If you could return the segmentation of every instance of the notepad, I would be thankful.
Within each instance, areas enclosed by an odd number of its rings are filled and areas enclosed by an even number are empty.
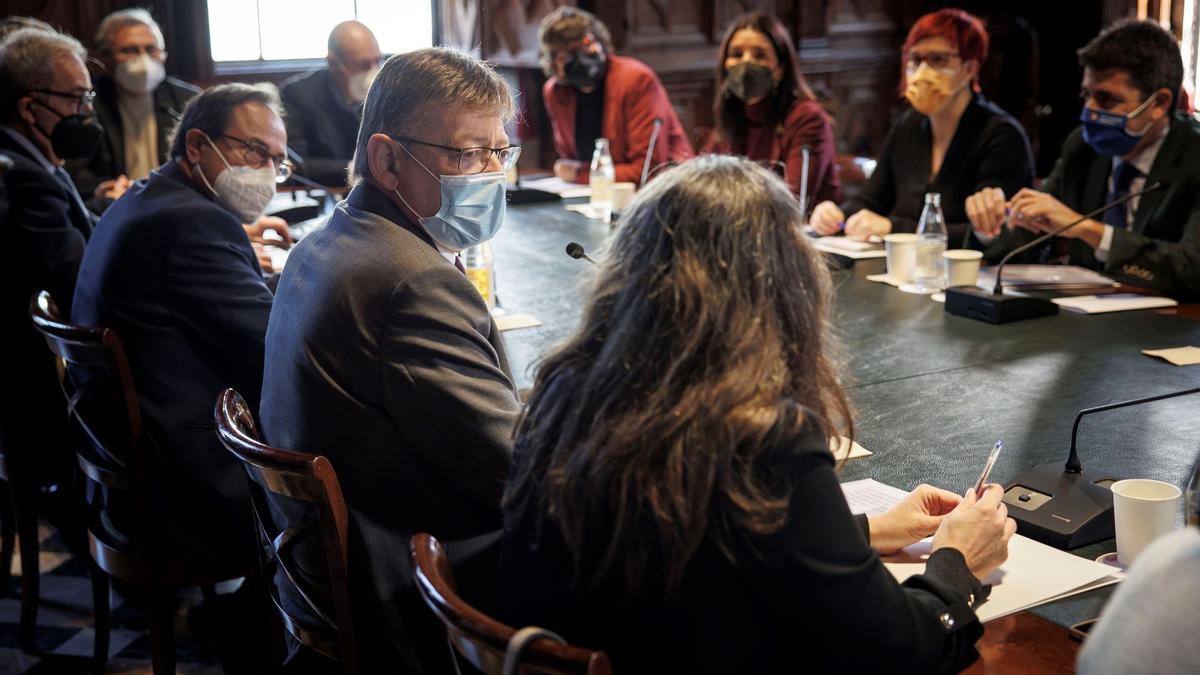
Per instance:
[[[1178,302],[1170,298],[1151,296],[1129,293],[1118,293],[1120,294],[1093,295],[1056,298],[1052,300],[1062,309],[1083,314],[1094,314],[1178,306]]]
[[[811,239],[813,245],[820,251],[841,255],[853,259],[862,259],[881,258],[887,256],[882,244],[852,240],[846,237],[819,237]]]
[[[1009,543],[1009,556],[1005,563],[982,582],[993,585],[988,599],[975,608],[980,621],[987,622],[1039,605],[1119,582],[1124,576],[1112,568],[1039,543],[1020,535],[1014,535]],[[842,483],[842,488],[852,512],[877,515],[899,502],[908,494],[904,491],[869,479]],[[932,542],[926,539],[904,549],[899,555],[884,557],[884,564],[900,583],[916,574],[923,574]]]

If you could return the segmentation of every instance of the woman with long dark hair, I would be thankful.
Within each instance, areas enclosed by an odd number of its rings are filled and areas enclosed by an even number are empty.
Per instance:
[[[830,118],[815,98],[800,69],[794,45],[785,27],[777,18],[765,12],[752,12],[739,17],[726,30],[718,55],[713,113],[717,124],[703,151],[745,156],[752,160],[783,164],[787,183],[795,194],[799,194],[803,171],[802,148],[807,146],[810,151],[807,195],[810,204],[841,199],[841,186],[834,169],[835,149]]]
[[[570,641],[608,651],[617,672],[750,673],[796,669],[799,654],[805,671],[948,671],[969,664],[982,629],[971,607],[986,595],[978,580],[1002,563],[1014,528],[993,485],[979,499],[921,486],[893,510],[874,518],[852,517],[838,484],[829,439],[836,434],[852,435],[852,416],[830,349],[826,312],[831,287],[824,262],[800,231],[801,211],[787,186],[768,170],[746,159],[707,154],[664,172],[636,195],[591,288],[579,330],[541,363],[527,410],[516,428],[516,461],[504,497],[505,532],[501,568],[502,616],[516,625],[538,624],[559,632]],[[876,554],[892,552],[931,534],[935,535],[926,573],[899,585]]]

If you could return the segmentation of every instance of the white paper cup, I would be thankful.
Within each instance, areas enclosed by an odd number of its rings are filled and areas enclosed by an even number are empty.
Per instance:
[[[1140,553],[1156,539],[1173,529],[1182,491],[1176,486],[1165,482],[1148,479],[1127,479],[1111,484],[1114,506],[1115,531],[1119,562],[1126,566],[1131,565]]]
[[[618,182],[613,184],[612,189],[612,207],[614,212],[623,212],[633,198],[636,188],[635,184],[631,182]]]
[[[982,251],[963,249],[946,250],[942,256],[945,262],[945,284],[946,288],[960,286],[972,286],[976,285],[982,262]]]
[[[887,272],[893,281],[900,283],[908,283],[913,281],[916,263],[916,243],[918,239],[917,235],[912,233],[892,233],[884,236]]]

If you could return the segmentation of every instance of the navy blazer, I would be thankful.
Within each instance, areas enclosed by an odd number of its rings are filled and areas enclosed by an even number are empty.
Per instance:
[[[33,328],[27,311],[34,292],[49,290],[63,313],[69,312],[78,268],[93,227],[93,215],[88,212],[64,171],[50,163],[30,141],[11,128],[0,126],[0,151],[12,159],[14,165],[3,177],[9,212],[0,219],[0,330],[11,350],[6,359],[0,397],[0,446],[9,451],[31,445],[41,466],[57,473],[73,464],[73,448],[66,447],[65,404],[58,386],[53,360],[42,336]]]
[[[244,473],[214,435],[213,410],[219,391],[232,386],[253,402],[261,390],[263,346],[272,299],[246,233],[237,217],[194,189],[176,161],[162,165],[113,204],[102,217],[81,265],[72,316],[75,323],[116,329],[125,346],[145,425],[155,451],[151,473],[160,507],[155,514],[173,538],[174,554],[201,557],[216,564],[254,560],[254,543]]]
[[[511,433],[520,407],[501,337],[478,290],[437,250],[425,230],[410,222],[383,193],[362,183],[338,206],[325,227],[302,240],[292,252],[280,281],[268,331],[261,419],[265,439],[273,446],[327,456],[338,475],[350,515],[351,599],[358,616],[370,618],[356,625],[365,672],[424,672],[445,667],[444,638],[436,620],[428,633],[420,623],[430,618],[412,584],[408,537],[426,531],[445,541],[464,539],[499,529],[501,495],[511,459]],[[306,592],[324,601],[320,580],[313,579]],[[318,552],[298,553],[301,570],[313,570],[305,561]]]
[[[306,177],[328,186],[341,186],[347,183],[347,166],[354,155],[361,118],[361,105],[347,106],[331,80],[328,68],[321,68],[291,77],[281,85],[281,97],[286,111],[285,122],[290,147],[303,159],[301,170]]]

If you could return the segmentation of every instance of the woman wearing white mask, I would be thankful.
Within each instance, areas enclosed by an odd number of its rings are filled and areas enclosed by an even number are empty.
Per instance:
[[[863,240],[895,232],[915,232],[927,192],[940,193],[951,246],[987,249],[992,240],[972,232],[965,208],[966,198],[984,187],[999,187],[1008,195],[1030,185],[1033,175],[1032,155],[1026,134],[1016,120],[979,94],[978,75],[987,56],[988,34],[979,19],[959,9],[945,9],[924,16],[912,26],[903,47],[901,90],[913,109],[902,113],[886,138],[875,169],[861,193],[840,207],[832,202],[821,202],[814,210],[810,223],[821,235],[832,235],[843,229],[847,237]]]
[[[98,120],[105,130],[104,139],[92,158],[66,165],[82,195],[95,197],[90,206],[101,212],[113,200],[121,196],[133,181],[145,178],[168,158],[170,132],[186,104],[201,90],[191,84],[166,76],[165,63],[167,55],[161,30],[148,11],[142,9],[126,9],[108,15],[100,23],[96,36],[97,54],[104,71],[95,76],[94,84],[97,95],[94,104]]]
[[[794,193],[806,195],[806,210],[813,204],[841,199],[841,186],[834,168],[835,148],[830,118],[815,98],[800,69],[793,43],[785,27],[776,17],[764,12],[752,12],[739,17],[727,29],[719,52],[713,112],[716,126],[703,152],[741,155],[770,167],[784,178]],[[801,190],[804,167],[803,147],[809,148],[807,190]]]

